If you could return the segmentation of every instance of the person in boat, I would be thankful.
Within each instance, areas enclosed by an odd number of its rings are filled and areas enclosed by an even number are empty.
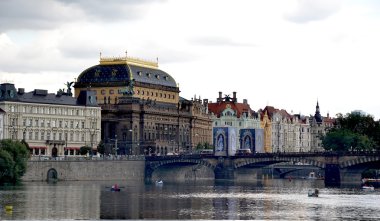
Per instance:
[[[311,190],[309,190],[308,195],[310,197],[318,197],[319,193],[319,190],[317,189],[315,189],[314,192]]]
[[[120,191],[120,189],[117,184],[113,184],[115,185],[112,185],[111,190],[112,191]]]

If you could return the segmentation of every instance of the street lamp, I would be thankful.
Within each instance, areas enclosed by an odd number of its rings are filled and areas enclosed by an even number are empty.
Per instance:
[[[116,158],[118,156],[117,149],[118,151],[117,142],[117,135],[115,135],[115,140],[114,138],[115,145],[114,147],[115,153]]]

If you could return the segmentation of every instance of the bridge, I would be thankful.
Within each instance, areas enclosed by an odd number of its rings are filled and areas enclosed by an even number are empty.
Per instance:
[[[359,184],[361,181],[361,176],[362,172],[370,168],[375,169],[380,169],[380,152],[298,152],[296,153],[260,153],[248,156],[239,156],[221,157],[210,155],[188,155],[166,156],[147,156],[145,163],[145,180],[149,182],[152,180],[152,176],[155,171],[164,167],[169,168],[193,165],[198,165],[198,167],[205,167],[214,172],[215,179],[234,179],[237,171],[243,168],[260,168],[278,163],[285,162],[300,163],[305,165],[309,165],[320,168],[325,170],[325,186],[338,186],[345,183],[350,184],[355,183]]]

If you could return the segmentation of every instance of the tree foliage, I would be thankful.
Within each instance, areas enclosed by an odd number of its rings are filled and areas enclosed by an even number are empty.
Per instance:
[[[327,132],[325,136],[323,137],[322,142],[323,145],[326,150],[343,151],[351,151],[370,150],[377,149],[380,145],[380,125],[378,121],[375,121],[373,117],[369,115],[364,115],[360,113],[351,113],[344,116],[342,114],[338,114],[336,121],[336,127]]]
[[[91,147],[86,146],[82,146],[81,148],[80,146],[79,153],[79,154],[84,155],[85,155],[90,152],[91,148]]]
[[[18,141],[6,140],[1,140],[0,143],[0,183],[2,184],[7,183],[11,183],[15,184],[19,182],[21,178],[24,174],[26,170],[26,166],[28,157],[29,156],[29,152],[26,146],[22,143]]]
[[[100,142],[97,147],[97,152],[103,155],[104,155],[105,151],[105,145],[103,141],[100,141]]]

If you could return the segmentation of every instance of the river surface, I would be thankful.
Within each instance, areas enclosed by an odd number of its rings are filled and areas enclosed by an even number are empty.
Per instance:
[[[260,220],[340,220],[380,220],[380,189],[369,192],[356,187],[350,188],[325,188],[322,180],[302,180],[268,179],[255,182],[211,181],[183,182],[184,183],[145,184],[141,181],[118,181],[117,183],[122,187],[120,192],[110,192],[109,188],[114,182],[60,182],[51,184],[44,182],[27,182],[20,186],[14,187],[0,187],[0,203],[1,209],[0,220],[68,220],[129,219],[206,219],[215,220],[226,219],[239,220],[243,219]],[[308,190],[318,188],[320,193],[320,197],[307,197]],[[12,210],[5,210],[6,205],[13,206]]]

